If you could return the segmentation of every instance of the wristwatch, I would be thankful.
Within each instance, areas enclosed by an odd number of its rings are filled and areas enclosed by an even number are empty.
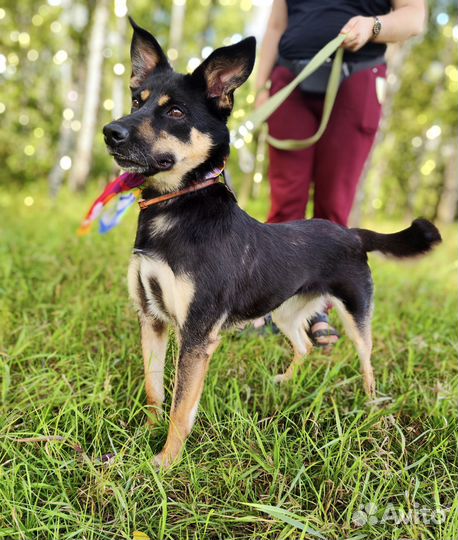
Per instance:
[[[379,34],[382,28],[382,24],[379,18],[380,17],[374,16],[374,24],[372,30],[373,38],[377,37]]]

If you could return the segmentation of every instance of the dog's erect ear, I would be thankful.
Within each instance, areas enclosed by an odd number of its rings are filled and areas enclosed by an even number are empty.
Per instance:
[[[161,47],[155,38],[147,31],[137,25],[131,17],[128,18],[134,30],[131,45],[131,59],[132,65],[131,88],[139,87],[143,81],[155,70],[161,68],[172,69]]]
[[[234,90],[243,84],[249,76],[253,68],[255,59],[256,47],[256,41],[254,37],[249,37],[233,45],[219,48],[212,52],[210,56],[200,64],[193,73],[192,77],[204,83],[206,87],[208,97],[215,100],[217,107],[228,113],[231,111],[233,104],[233,94]]]

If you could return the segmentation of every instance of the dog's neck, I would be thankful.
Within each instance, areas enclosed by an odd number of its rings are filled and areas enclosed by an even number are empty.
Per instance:
[[[206,243],[209,233],[212,237],[225,234],[231,226],[232,219],[237,212],[238,206],[234,195],[225,183],[216,181],[208,184],[205,188],[187,192],[160,202],[156,204],[147,205],[140,210],[134,252],[146,252],[154,251],[167,258],[168,254],[182,250],[182,246],[190,242],[194,245],[200,242]],[[144,190],[142,194],[147,204],[153,197],[164,197],[150,190]]]
[[[208,180],[219,177],[223,172],[227,158],[227,155],[223,157],[209,160],[190,171],[183,173],[171,171],[157,174],[147,178],[142,188],[142,198],[146,200],[183,191],[187,189],[208,181]]]
[[[155,197],[147,199],[141,199],[139,202],[140,209],[143,210],[151,206],[159,204],[185,195],[189,193],[192,193],[211,186],[224,180],[223,173],[223,168],[222,167],[213,170],[207,174],[201,182],[197,182],[182,189],[177,191],[171,192]]]

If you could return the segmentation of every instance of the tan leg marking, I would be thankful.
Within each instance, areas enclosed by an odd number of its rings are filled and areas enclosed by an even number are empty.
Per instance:
[[[140,315],[144,307],[144,301],[141,293],[142,291],[139,285],[140,259],[137,255],[133,255],[130,260],[128,271],[127,279],[129,295],[132,302],[136,310]]]
[[[294,348],[294,355],[292,360],[286,371],[283,373],[277,374],[274,378],[274,382],[279,383],[286,382],[292,379],[295,374],[299,368],[303,363],[305,359],[306,355],[302,354]],[[313,348],[312,343],[310,350]]]
[[[178,362],[174,388],[174,394],[171,411],[169,431],[166,442],[163,449],[155,458],[156,465],[167,467],[180,456],[185,442],[193,426],[205,379],[209,364],[209,357],[206,351],[200,351],[193,351],[181,357]]]
[[[362,342],[362,345],[358,347],[358,351],[360,356],[361,366],[364,382],[364,388],[367,395],[371,398],[375,398],[376,394],[376,387],[375,378],[371,361],[372,343],[372,339],[370,335]]]
[[[164,398],[163,377],[164,367],[167,345],[167,323],[155,315],[155,311],[147,294],[147,290],[143,284],[142,278],[141,257],[134,255],[131,259],[128,274],[128,284],[130,296],[137,310],[141,327],[141,341],[144,365],[145,387],[147,398],[147,403],[154,415],[159,416]]]
[[[360,358],[361,372],[362,370],[364,389],[369,398],[374,398],[376,389],[375,380],[373,369],[371,362],[372,343],[371,328],[371,314],[370,312],[364,329],[358,328],[351,314],[346,309],[340,300],[333,298],[332,302],[336,309],[341,319],[347,334],[354,343]]]
[[[306,330],[308,325],[307,320],[323,307],[326,301],[324,297],[309,299],[303,296],[296,295],[287,300],[272,313],[272,318],[284,335],[289,339],[293,346],[294,354],[292,361],[286,372],[279,374],[274,377],[275,382],[284,382],[290,380],[299,366],[303,363],[305,356],[311,352],[313,345],[308,336]]]
[[[149,421],[153,422],[162,414],[162,406],[164,399],[164,368],[168,339],[167,325],[161,321],[156,320],[144,317],[141,317],[141,339],[144,365],[145,387],[149,412]]]
[[[211,333],[205,346],[190,351],[180,356],[176,369],[169,430],[166,442],[163,449],[154,459],[157,466],[168,467],[180,456],[186,440],[192,429],[195,419],[211,357],[221,341],[218,334],[225,318],[224,316],[215,326]]]

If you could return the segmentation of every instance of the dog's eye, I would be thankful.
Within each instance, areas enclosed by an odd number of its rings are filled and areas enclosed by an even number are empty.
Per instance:
[[[172,107],[167,113],[167,115],[173,118],[179,119],[183,117],[184,116],[184,112],[180,109],[177,107]]]
[[[134,109],[138,109],[140,106],[140,102],[139,100],[134,98],[133,100],[132,98],[132,108]]]

